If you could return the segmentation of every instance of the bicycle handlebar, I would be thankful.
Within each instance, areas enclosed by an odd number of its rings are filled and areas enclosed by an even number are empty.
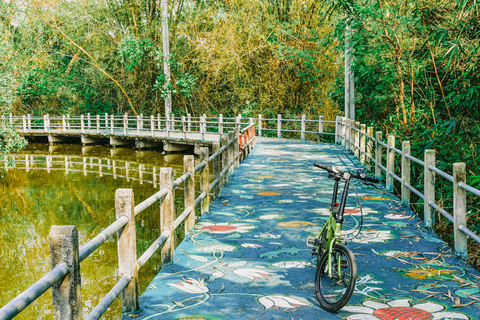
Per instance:
[[[352,178],[354,178],[365,181],[373,183],[377,183],[381,181],[380,180],[374,177],[365,175],[366,174],[349,172]],[[334,170],[332,166],[328,166],[318,163],[314,163],[314,167],[315,166],[324,170],[330,173],[335,174],[333,173],[338,173],[342,175],[345,173],[341,171],[336,169]]]

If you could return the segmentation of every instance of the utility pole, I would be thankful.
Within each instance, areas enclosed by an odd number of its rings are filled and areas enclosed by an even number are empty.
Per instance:
[[[354,73],[351,68],[353,59],[352,58],[353,49],[350,41],[353,33],[353,31],[348,25],[345,33],[345,56],[344,60],[345,66],[345,117],[355,121],[354,87]]]
[[[171,79],[170,72],[170,61],[169,43],[168,20],[168,7],[167,0],[161,0],[162,22],[162,28],[163,50],[164,66],[165,84],[165,88],[167,91],[167,95],[165,98],[165,117],[169,116],[172,112],[172,105],[171,92],[169,88]]]

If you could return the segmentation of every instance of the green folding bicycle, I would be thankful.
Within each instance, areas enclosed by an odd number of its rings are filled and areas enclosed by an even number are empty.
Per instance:
[[[344,238],[345,232],[342,235],[342,225],[344,221],[345,208],[350,184],[356,189],[350,181],[353,178],[361,180],[365,183],[378,183],[379,180],[362,172],[343,172],[338,170],[334,167],[315,163],[315,166],[328,172],[328,177],[334,179],[334,186],[329,216],[322,228],[318,237],[309,237],[306,244],[312,248],[312,254],[317,256],[315,283],[315,290],[317,299],[321,307],[327,311],[332,312],[336,312],[346,305],[353,293],[355,286],[357,274],[357,267],[354,255],[342,242]],[[337,203],[337,197],[339,189],[339,182],[344,179],[345,182],[340,203]],[[361,229],[361,222],[360,225],[357,235]]]

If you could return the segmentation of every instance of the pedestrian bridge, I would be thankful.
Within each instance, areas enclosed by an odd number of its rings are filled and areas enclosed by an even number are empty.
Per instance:
[[[84,318],[98,320],[115,298],[120,295],[124,319],[382,319],[477,319],[480,312],[480,274],[465,262],[467,237],[477,241],[479,237],[468,229],[465,216],[466,191],[477,196],[480,192],[465,183],[465,167],[454,163],[451,176],[435,168],[434,153],[426,149],[424,161],[410,155],[408,142],[403,142],[401,150],[396,148],[394,137],[389,137],[384,143],[380,132],[373,138],[373,130],[347,119],[337,118],[334,124],[334,143],[258,137],[270,130],[279,129],[266,127],[262,118],[259,122],[237,129],[235,133],[224,137],[221,148],[212,150],[199,148],[200,157],[195,163],[193,157],[185,156],[184,175],[173,181],[171,169],[161,168],[159,177],[160,191],[140,204],[134,205],[131,190],[121,189],[117,191],[116,206],[117,221],[81,248],[75,240],[75,227],[54,227],[50,235],[52,252],[52,271],[0,310],[0,319],[11,319],[43,292],[53,286],[53,306],[56,319]],[[318,232],[327,216],[333,184],[322,171],[313,167],[314,161],[337,166],[342,170],[370,169],[385,180],[385,185],[378,188],[356,184],[363,209],[363,229],[347,246],[356,254],[358,277],[354,294],[348,304],[336,314],[325,313],[316,302],[314,286],[315,262],[304,240]],[[120,281],[89,314],[82,314],[79,271],[81,261],[115,233],[118,237]],[[135,240],[135,216],[158,201],[161,207],[161,236],[137,259]],[[162,269],[142,294],[138,292],[138,271],[158,249],[162,252]],[[429,188],[436,176],[444,177],[447,183],[453,183],[455,205],[452,215],[435,203],[435,183]],[[429,229],[437,214],[442,214],[455,224],[455,247],[451,248]],[[409,172],[412,162],[425,167],[425,187],[419,190],[411,185]],[[184,206],[181,215],[174,216],[172,190],[184,183]],[[346,217],[355,228],[360,224],[360,212],[357,200],[352,194]],[[425,219],[421,220],[410,208],[410,197],[415,195],[426,202]],[[174,229],[184,224],[186,238],[174,249]],[[395,187],[402,191],[400,200],[390,190]],[[79,253],[77,257],[63,252],[64,247]],[[313,134],[303,126],[298,133]],[[382,154],[386,155],[387,162],[382,165]]]

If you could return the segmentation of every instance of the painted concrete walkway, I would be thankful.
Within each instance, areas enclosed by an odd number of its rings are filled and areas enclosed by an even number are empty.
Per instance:
[[[452,250],[436,235],[422,227],[422,222],[394,196],[381,188],[377,190],[357,183],[364,210],[363,232],[347,246],[355,253],[358,269],[358,277],[355,292],[348,305],[336,314],[329,313],[320,308],[316,300],[314,290],[315,263],[305,242],[306,237],[316,235],[327,215],[333,183],[322,170],[312,167],[315,161],[349,170],[361,167],[360,163],[335,145],[283,140],[264,140],[259,140],[251,154],[230,179],[230,184],[214,202],[210,213],[203,216],[196,225],[195,232],[182,242],[175,251],[174,263],[163,267],[140,298],[141,314],[137,319],[316,319],[473,319],[480,319],[479,273],[452,254]],[[347,220],[354,223],[359,218],[355,200],[352,195]]]

